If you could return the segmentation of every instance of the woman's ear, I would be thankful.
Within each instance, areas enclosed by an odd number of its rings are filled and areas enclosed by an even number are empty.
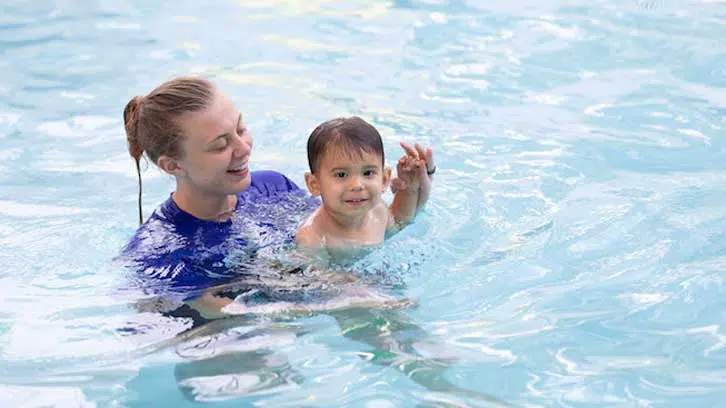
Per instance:
[[[312,196],[319,196],[321,195],[319,182],[317,176],[310,172],[305,172],[305,180],[308,190]]]
[[[157,166],[161,169],[168,174],[178,176],[182,175],[182,170],[177,161],[169,156],[161,155],[157,161]]]
[[[383,170],[383,178],[382,182],[381,191],[383,193],[385,193],[389,186],[391,181],[392,171],[393,170],[389,167],[385,167]]]

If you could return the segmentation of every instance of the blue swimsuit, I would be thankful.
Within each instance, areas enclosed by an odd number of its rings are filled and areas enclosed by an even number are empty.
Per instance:
[[[235,214],[232,220],[221,222],[201,220],[180,209],[170,197],[158,208],[138,230],[122,251],[119,260],[132,268],[139,286],[145,291],[173,301],[185,301],[194,299],[211,286],[226,283],[243,276],[245,272],[244,265],[249,263],[261,250],[272,250],[292,244],[298,224],[319,205],[319,201],[310,196],[282,174],[272,171],[257,171],[251,173],[251,185],[244,191],[239,193]]]

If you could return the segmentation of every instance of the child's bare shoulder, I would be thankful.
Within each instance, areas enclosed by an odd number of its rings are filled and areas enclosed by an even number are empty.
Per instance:
[[[322,244],[325,235],[321,223],[318,210],[309,216],[299,227],[295,239],[297,244],[306,247],[317,247]]]
[[[313,220],[307,220],[298,230],[295,239],[297,244],[307,247],[312,247],[319,246],[323,239],[323,236],[317,228]]]

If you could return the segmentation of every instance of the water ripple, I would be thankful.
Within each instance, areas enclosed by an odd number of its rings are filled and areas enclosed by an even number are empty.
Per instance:
[[[4,5],[0,31],[0,213],[9,221],[0,225],[1,286],[0,339],[2,406],[149,406],[199,401],[262,406],[476,406],[477,400],[435,388],[444,378],[450,388],[492,394],[520,406],[718,406],[725,396],[726,333],[723,314],[726,216],[723,130],[726,126],[723,2],[654,0],[561,0],[506,2],[426,1],[236,1],[205,7],[189,1],[144,3],[12,2]],[[325,314],[291,322],[238,320],[174,341],[190,324],[133,310],[140,294],[116,292],[123,275],[106,263],[133,232],[137,182],[122,131],[121,108],[131,96],[143,93],[162,80],[183,73],[203,74],[217,80],[244,112],[256,137],[254,167],[278,169],[303,185],[305,139],[317,123],[334,116],[359,114],[381,129],[389,164],[398,158],[400,139],[433,145],[439,168],[431,201],[416,223],[395,237],[368,267],[395,277],[402,290],[420,303],[405,314],[415,329],[387,316],[369,316],[352,325]],[[152,166],[144,166],[145,214],[168,195],[172,181]],[[360,329],[370,337],[352,338]]]

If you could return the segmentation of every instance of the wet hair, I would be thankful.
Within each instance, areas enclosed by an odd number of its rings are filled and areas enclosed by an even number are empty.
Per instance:
[[[146,153],[147,157],[156,165],[160,156],[164,155],[178,159],[183,157],[182,143],[184,136],[178,124],[179,117],[186,113],[202,111],[210,105],[215,91],[215,85],[206,79],[194,77],[179,77],[170,80],[160,85],[145,96],[135,96],[126,104],[123,114],[129,153],[135,161],[138,177],[139,188],[138,192],[139,222],[143,222],[141,202],[142,188],[141,180],[140,161],[142,154]]]
[[[333,147],[337,147],[346,154],[360,154],[364,152],[380,155],[382,163],[385,163],[384,149],[381,136],[375,127],[359,117],[354,116],[349,118],[342,117],[329,120],[322,123],[315,128],[308,138],[307,147],[308,162],[311,173],[315,173],[319,168],[321,159],[326,152]]]

